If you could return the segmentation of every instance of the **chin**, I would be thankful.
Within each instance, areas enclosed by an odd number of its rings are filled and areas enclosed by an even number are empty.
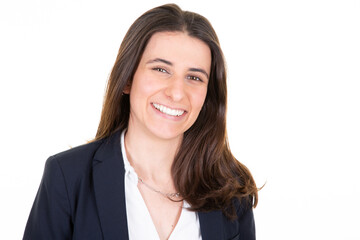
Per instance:
[[[167,140],[171,140],[179,138],[182,138],[184,131],[179,129],[174,129],[170,127],[164,126],[159,126],[157,127],[152,129],[151,132],[157,137],[161,139]]]

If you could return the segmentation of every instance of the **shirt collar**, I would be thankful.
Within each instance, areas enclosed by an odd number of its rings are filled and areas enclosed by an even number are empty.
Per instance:
[[[130,164],[127,157],[125,146],[125,142],[124,137],[125,137],[126,129],[122,131],[121,138],[121,151],[124,163],[125,173],[126,175],[132,173],[130,174],[135,173],[134,169],[133,168]]]

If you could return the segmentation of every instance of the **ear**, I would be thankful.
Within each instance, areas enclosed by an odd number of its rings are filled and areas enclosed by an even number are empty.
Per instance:
[[[129,80],[125,87],[123,91],[123,94],[130,94],[131,88],[131,84]]]

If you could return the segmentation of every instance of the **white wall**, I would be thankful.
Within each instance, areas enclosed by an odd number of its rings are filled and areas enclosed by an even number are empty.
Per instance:
[[[360,239],[358,228],[360,224],[360,176],[359,172],[360,146],[360,0],[313,0],[291,1],[282,0],[234,1],[204,1],[182,0],[179,4],[182,8],[200,13],[210,20],[217,31],[227,60],[229,73],[229,100],[228,127],[230,143],[235,156],[250,168],[259,186],[266,184],[259,194],[260,201],[255,213],[258,239],[294,240],[299,239]],[[106,80],[113,64],[122,38],[130,25],[144,11],[167,2],[163,1],[124,1],[36,0],[9,0],[0,2],[0,134],[1,157],[0,180],[0,239],[20,239],[42,175],[45,160],[50,155],[80,144],[94,137],[99,119]]]

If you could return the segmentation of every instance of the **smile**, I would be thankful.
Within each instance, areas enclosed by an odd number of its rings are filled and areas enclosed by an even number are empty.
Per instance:
[[[156,109],[165,114],[172,116],[179,116],[183,115],[185,111],[184,110],[172,109],[156,103],[152,103],[152,104]]]

